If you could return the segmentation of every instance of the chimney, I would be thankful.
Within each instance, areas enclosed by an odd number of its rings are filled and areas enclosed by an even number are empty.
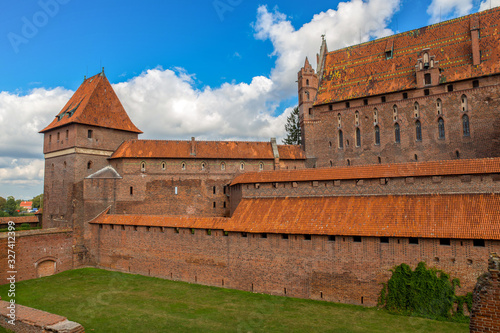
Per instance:
[[[480,57],[479,38],[479,19],[476,15],[470,18],[471,43],[472,41],[472,53],[473,65],[479,65],[481,61]]]
[[[191,148],[190,155],[195,156],[196,156],[196,146],[195,137],[191,137]]]

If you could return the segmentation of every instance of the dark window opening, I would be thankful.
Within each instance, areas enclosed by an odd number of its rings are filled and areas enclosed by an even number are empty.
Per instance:
[[[69,130],[66,130],[66,139],[68,139],[69,135]]]
[[[467,136],[466,137],[470,136],[469,118],[468,115],[465,114],[462,118],[463,126],[463,136]]]
[[[88,137],[90,140],[93,136],[93,130],[88,130]]]
[[[304,235],[304,239],[307,240],[311,240],[311,235]]]
[[[308,87],[309,83],[309,80],[307,78],[306,80],[306,84]]]
[[[224,231],[223,235],[226,237],[228,237],[229,233],[228,231]]]
[[[456,154],[456,158],[459,159],[460,157],[460,153],[457,149],[455,153]]]
[[[359,127],[357,128],[356,129],[356,146],[359,147],[361,146],[361,135]]]
[[[309,108],[309,115],[312,115],[312,108]]]
[[[368,105],[368,99],[364,99],[363,102],[364,105]]]
[[[130,190],[130,195],[133,195],[133,188],[131,185]]]
[[[332,235],[328,235],[328,241],[335,241],[335,236]]]
[[[361,236],[353,236],[353,242],[359,243],[363,240],[361,240]]]
[[[343,149],[343,134],[342,130],[339,130],[339,134],[338,141],[339,141],[338,143],[339,149]]]
[[[430,85],[431,83],[431,75],[430,73],[426,73],[425,75],[424,73],[424,84],[426,85]]]
[[[444,139],[445,137],[445,133],[444,120],[441,118],[439,118],[438,123],[438,131],[439,139]]]
[[[479,87],[479,81],[478,80],[474,80],[472,83],[473,88],[475,88]]]
[[[216,186],[213,186],[213,194],[216,194]]]
[[[330,105],[328,107],[330,111],[334,108],[332,107],[334,106]]]
[[[394,126],[395,136],[395,141],[396,143],[400,143],[400,127],[398,123],[397,122]]]
[[[418,155],[416,154],[414,154],[414,157],[415,161],[418,161]]]
[[[224,200],[223,204],[223,208],[226,208],[226,202]]]
[[[440,244],[441,245],[445,246],[449,246],[451,245],[451,241],[450,238],[442,238],[439,240]]]
[[[428,89],[424,89],[424,95],[427,96],[430,94],[430,90]]]
[[[350,108],[350,102],[346,102],[345,105],[346,108]]]
[[[408,98],[408,94],[406,93],[407,92],[403,93],[403,99],[407,99]]]
[[[381,102],[384,103],[386,102],[386,96],[382,96],[381,98]]]
[[[350,166],[351,164],[350,160],[348,158],[347,160],[347,165]]]
[[[410,237],[409,240],[409,244],[419,244],[418,238],[412,237]]]
[[[418,141],[422,141],[422,133],[421,124],[419,120],[417,120],[416,123],[416,140]]]
[[[92,169],[92,165],[93,165],[92,161],[88,161],[87,165],[87,169]]]
[[[213,202],[213,208],[216,208],[216,202]]]
[[[380,156],[378,156],[378,162],[380,165],[382,161]]]
[[[448,85],[447,87],[447,91],[450,92],[454,91],[453,90],[453,85]]]
[[[375,127],[375,143],[376,145],[380,145],[380,130],[378,125],[376,126]]]
[[[389,243],[389,238],[387,237],[380,237],[380,243]]]
[[[385,52],[386,60],[392,59],[392,50],[388,50],[386,51]]]
[[[476,247],[485,247],[485,240],[481,239],[474,239],[473,242],[473,246]]]
[[[247,238],[247,233],[246,232],[242,232],[241,235],[241,237],[246,238]]]
[[[262,238],[267,238],[267,234],[265,233],[263,233],[259,236]]]
[[[289,235],[287,234],[282,234],[282,239],[286,239],[285,240],[289,239]]]

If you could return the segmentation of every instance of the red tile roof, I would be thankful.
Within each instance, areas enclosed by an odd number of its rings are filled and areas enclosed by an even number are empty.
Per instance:
[[[38,223],[39,221],[37,216],[19,216],[17,217],[0,217],[0,225],[5,224],[6,224],[10,221],[12,221],[16,223],[16,224],[27,223]]]
[[[380,39],[334,51],[327,54],[321,83],[315,105],[416,88],[415,69],[420,52],[424,49],[430,49],[429,56],[435,56],[435,60],[439,62],[437,66],[442,70],[440,83],[452,82],[471,78],[500,73],[500,43],[498,31],[498,25],[500,21],[500,7],[489,10]],[[471,21],[479,20],[479,44],[481,52],[481,64],[477,66],[472,65]],[[385,50],[393,44],[393,58],[386,60]]]
[[[434,176],[500,173],[500,158],[483,158],[485,159],[453,160],[413,163],[372,165],[345,167],[323,168],[316,169],[288,170],[257,172],[250,172],[237,176],[233,181],[231,185],[250,183],[261,183],[278,182],[331,180],[354,179],[386,178],[403,177]]]
[[[468,194],[464,195],[426,195],[380,196],[319,197],[303,198],[276,198],[242,199],[233,216],[223,230],[232,231],[262,233],[310,234],[327,235],[440,238],[483,239],[500,240],[500,194]]]
[[[226,141],[194,141],[195,150],[195,155],[191,155],[191,147],[193,141],[176,141],[154,140],[129,140],[122,143],[110,158],[176,158],[217,159],[274,159],[272,147],[270,142],[248,142]],[[293,146],[279,145],[278,148],[280,159],[306,159],[305,155],[300,146]]]
[[[40,133],[69,124],[74,123],[96,126],[138,133],[142,133],[131,121],[109,82],[102,72],[85,80],[80,86],[53,121],[47,127],[40,131]]]
[[[225,224],[230,219],[221,217],[204,217],[182,216],[147,215],[108,215],[106,211],[91,221],[89,223],[100,224],[125,225],[146,226],[169,227],[185,228],[206,229],[223,229]]]

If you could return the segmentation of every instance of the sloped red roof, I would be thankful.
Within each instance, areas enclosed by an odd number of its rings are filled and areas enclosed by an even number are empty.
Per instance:
[[[441,77],[441,83],[451,82],[500,73],[500,47],[498,29],[498,25],[500,21],[500,8],[493,9],[466,16],[395,35],[361,44],[330,52],[326,56],[323,78],[319,88],[315,105],[321,104],[416,88],[415,69],[421,50],[429,48],[429,56],[434,56],[438,67],[442,70]],[[472,63],[471,20],[479,20],[479,44],[481,52],[481,64],[474,67]],[[386,60],[385,50],[393,48],[393,58]]]
[[[404,237],[482,239],[500,239],[500,194],[466,194],[464,195],[415,195],[393,196],[357,196],[335,197],[279,198],[242,199],[233,216],[225,226],[224,230],[231,231],[261,233],[312,234],[325,235]]]
[[[131,121],[109,82],[102,72],[85,80],[80,86],[56,117],[47,127],[40,131],[40,133],[69,124],[74,123],[103,127],[138,133],[142,133]]]
[[[102,214],[88,223],[101,224],[126,225],[145,226],[170,227],[204,229],[223,229],[225,224],[230,219],[221,217],[203,217],[181,216],[143,215],[106,215],[107,211],[103,214]]]
[[[227,141],[177,141],[155,140],[129,140],[122,143],[111,157],[111,159],[120,158],[183,158],[212,159],[274,159],[272,147],[270,142],[249,142]],[[305,155],[300,146],[293,146],[278,146],[280,159],[306,159]],[[195,150],[195,154],[191,155],[191,147],[194,143]]]
[[[432,176],[460,175],[467,174],[479,174],[500,173],[500,158],[486,158],[482,159],[458,160],[452,160],[395,164],[367,165],[363,166],[341,167],[311,169],[270,171],[260,172],[250,172],[239,175],[233,181],[231,185],[250,183],[259,183],[282,182],[354,179],[386,178],[405,177]]]

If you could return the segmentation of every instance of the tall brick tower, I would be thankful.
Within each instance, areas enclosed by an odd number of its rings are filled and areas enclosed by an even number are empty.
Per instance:
[[[299,115],[300,121],[302,146],[306,153],[308,158],[308,167],[315,167],[315,156],[309,156],[308,152],[314,143],[313,133],[315,133],[313,126],[319,120],[315,119],[313,106],[317,93],[319,85],[319,78],[322,74],[322,69],[324,62],[324,58],[327,52],[326,42],[323,37],[320,53],[317,57],[318,62],[317,73],[311,66],[307,57],[306,57],[304,66],[298,73],[298,83]]]
[[[85,80],[72,97],[49,125],[39,132],[44,134],[44,145],[45,165],[44,188],[43,223],[44,228],[57,227],[73,228],[76,245],[83,234],[83,205],[82,198],[84,178],[107,165],[107,159],[124,140],[136,139],[141,131],[132,123],[104,74],[104,69],[102,72]]]

